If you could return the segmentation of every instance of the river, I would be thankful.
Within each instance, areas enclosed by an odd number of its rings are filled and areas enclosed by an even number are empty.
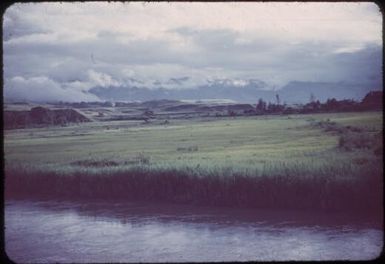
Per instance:
[[[5,250],[10,259],[19,263],[31,262],[36,263],[58,263],[125,262],[192,262],[270,260],[365,260],[376,258],[381,252],[383,245],[383,229],[381,223],[361,220],[348,215],[289,212],[279,212],[275,211],[200,207],[161,204],[88,202],[81,203],[46,201],[19,201],[13,200],[5,202]]]

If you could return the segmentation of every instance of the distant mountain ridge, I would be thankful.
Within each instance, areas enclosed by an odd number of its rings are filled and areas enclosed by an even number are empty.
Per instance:
[[[135,86],[129,87],[98,87],[92,88],[89,92],[104,100],[125,100],[134,101],[138,100],[141,101],[165,99],[182,100],[222,99],[226,99],[244,102],[253,102],[250,99],[250,95],[259,94],[265,98],[271,96],[271,91],[265,90],[268,87],[266,83],[254,81],[242,84],[237,86],[227,80],[223,80],[220,82],[210,82],[206,85],[188,89],[166,89],[161,87],[159,88],[151,89],[144,87],[139,87]]]
[[[294,81],[290,82],[278,90],[274,90],[265,82],[255,79],[245,81],[224,79],[209,82],[205,85],[200,86],[196,88],[182,89],[149,88],[133,86],[127,87],[94,87],[88,91],[103,100],[116,101],[142,101],[166,99],[175,100],[192,100],[215,99],[225,99],[248,103],[254,103],[260,98],[268,102],[275,102],[276,98],[276,94],[278,94],[282,103],[305,103],[309,102],[311,96],[317,100],[324,102],[330,98],[334,98],[338,100],[349,99],[360,101],[369,91],[382,89],[379,87],[374,87],[369,83],[358,84],[343,82],[314,82]]]

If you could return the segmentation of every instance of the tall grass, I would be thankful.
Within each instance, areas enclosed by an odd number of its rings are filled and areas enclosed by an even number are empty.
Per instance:
[[[14,133],[5,137],[5,190],[6,198],[31,197],[74,200],[94,199],[115,200],[142,200],[207,205],[278,209],[354,211],[361,212],[382,212],[383,181],[382,149],[381,114],[344,114],[313,115],[313,119],[306,120],[309,116],[295,116],[291,119],[278,117],[261,119],[219,120],[208,123],[187,122],[174,126],[133,127],[107,134],[102,128],[93,133],[88,126],[79,127],[85,135],[75,136],[65,131],[59,136],[49,138],[53,132],[31,138],[26,132]],[[35,165],[33,167],[16,167],[19,163]]]
[[[369,162],[365,166],[357,167],[348,166],[342,167],[331,167],[310,173],[300,167],[283,167],[262,171],[255,171],[253,176],[244,174],[227,168],[212,170],[196,168],[177,168],[153,169],[143,166],[133,167],[129,169],[108,171],[99,168],[97,172],[90,170],[77,170],[70,172],[42,170],[27,168],[6,168],[5,191],[6,198],[28,198],[33,197],[42,198],[75,200],[94,199],[131,201],[135,200],[158,201],[203,205],[228,206],[276,209],[321,210],[379,212],[382,207],[382,166]]]

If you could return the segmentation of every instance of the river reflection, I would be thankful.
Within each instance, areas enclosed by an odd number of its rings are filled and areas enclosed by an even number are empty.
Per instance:
[[[380,221],[368,221],[341,214],[321,214],[317,215],[308,213],[233,209],[138,203],[105,203],[101,202],[69,203],[46,201],[8,201],[5,205],[5,245],[8,256],[16,262],[77,262],[180,262],[187,261],[191,262],[269,260],[337,260],[341,259],[364,260],[376,258],[381,252],[383,244],[383,231]]]

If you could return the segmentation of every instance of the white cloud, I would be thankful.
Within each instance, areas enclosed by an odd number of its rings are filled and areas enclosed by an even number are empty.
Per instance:
[[[111,76],[105,73],[100,73],[95,71],[91,69],[92,70],[88,70],[88,72],[89,80],[96,86],[106,87],[113,86],[117,86],[122,84],[112,78]]]
[[[31,78],[24,78],[21,76],[17,76],[5,81],[6,85],[4,91],[5,98],[20,100],[41,101],[98,101],[99,99],[95,96],[91,94],[74,89],[69,88],[64,88],[59,84],[48,78],[43,76],[39,76]]]
[[[347,46],[339,48],[333,51],[333,53],[337,53],[335,54],[342,53],[355,53],[355,52],[363,50],[365,47],[361,45],[350,45],[352,46]]]

